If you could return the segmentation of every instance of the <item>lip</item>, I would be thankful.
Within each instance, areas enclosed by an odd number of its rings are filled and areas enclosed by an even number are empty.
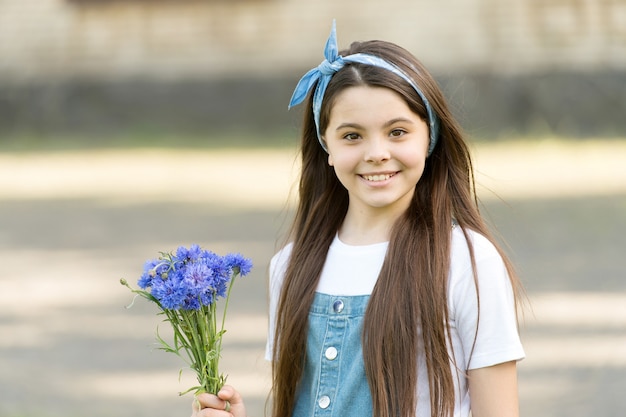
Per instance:
[[[398,171],[387,171],[383,172],[377,172],[358,174],[366,183],[374,185],[377,184],[383,184],[388,182],[392,178],[400,172]]]

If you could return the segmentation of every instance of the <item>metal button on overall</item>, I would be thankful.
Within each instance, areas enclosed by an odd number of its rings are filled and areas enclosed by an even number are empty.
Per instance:
[[[331,401],[329,396],[323,395],[325,396],[320,397],[318,404],[320,408],[325,409],[329,406]]]
[[[334,347],[330,347],[326,349],[325,354],[326,359],[331,360],[333,360],[337,358],[338,352],[336,348]]]
[[[342,300],[338,300],[333,303],[333,311],[336,313],[340,313],[343,311],[344,307],[344,303]]]

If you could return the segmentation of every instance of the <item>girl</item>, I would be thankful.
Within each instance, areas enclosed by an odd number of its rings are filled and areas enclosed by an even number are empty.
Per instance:
[[[302,138],[302,167],[298,205],[291,235],[292,242],[275,255],[270,266],[270,335],[266,354],[273,367],[272,417],[306,416],[453,417],[518,417],[516,362],[525,356],[517,333],[516,302],[520,287],[509,262],[490,234],[479,213],[474,188],[471,159],[462,132],[452,116],[435,81],[410,53],[391,43],[376,41],[356,43],[338,55],[334,23],[322,64],[305,75],[296,88],[291,106],[307,99]],[[238,391],[228,385],[216,396],[202,394],[194,403],[194,416],[247,416]]]

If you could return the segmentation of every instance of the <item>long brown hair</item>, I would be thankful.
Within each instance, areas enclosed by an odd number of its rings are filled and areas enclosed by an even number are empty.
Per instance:
[[[428,159],[408,210],[394,224],[386,257],[367,307],[362,338],[364,363],[373,403],[373,415],[379,417],[409,417],[414,415],[417,400],[418,345],[424,349],[426,368],[418,371],[428,373],[432,417],[452,417],[455,402],[454,381],[451,366],[454,362],[447,350],[450,334],[448,322],[447,281],[450,266],[451,226],[454,220],[467,236],[467,230],[477,231],[495,243],[480,215],[474,189],[472,162],[462,131],[452,116],[437,83],[415,57],[397,45],[381,41],[355,43],[341,54],[367,53],[378,56],[398,66],[415,81],[429,101],[440,120],[439,142]],[[286,271],[278,305],[273,357],[273,417],[290,417],[294,408],[297,389],[303,373],[309,311],[329,247],[347,212],[348,194],[327,162],[327,155],[318,142],[309,98],[305,111],[301,143],[302,169],[299,185],[299,201],[292,229],[293,249]],[[334,75],[326,91],[320,117],[320,131],[324,133],[336,95],[350,86],[367,85],[389,88],[401,95],[411,109],[423,119],[427,119],[423,102],[408,83],[386,70],[362,64],[348,64]],[[518,287],[514,272],[506,256],[499,248],[514,286]],[[470,240],[470,256],[475,262]]]

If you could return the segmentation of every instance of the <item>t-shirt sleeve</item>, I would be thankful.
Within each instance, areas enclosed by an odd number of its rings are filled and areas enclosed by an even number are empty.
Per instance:
[[[272,362],[273,350],[273,346],[275,331],[277,307],[283,280],[287,265],[291,252],[292,245],[290,244],[284,248],[273,256],[270,262],[269,271],[269,297],[268,332],[265,353],[265,359]]]
[[[451,282],[451,309],[450,313],[454,328],[459,336],[467,370],[491,366],[505,362],[521,360],[525,355],[519,336],[515,301],[512,286],[504,262],[493,245],[481,235],[473,239],[476,262],[476,273],[478,285],[478,294],[471,265],[468,259],[463,270],[454,272]]]

